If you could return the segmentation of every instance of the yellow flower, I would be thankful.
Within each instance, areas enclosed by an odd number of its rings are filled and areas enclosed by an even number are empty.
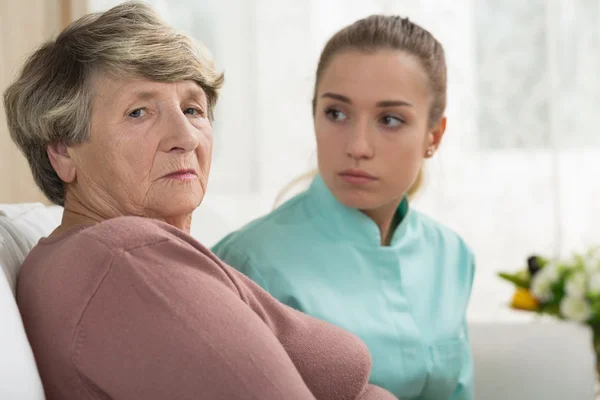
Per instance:
[[[515,309],[525,310],[530,311],[536,311],[538,308],[538,303],[529,290],[524,288],[517,288],[513,297],[511,307]]]

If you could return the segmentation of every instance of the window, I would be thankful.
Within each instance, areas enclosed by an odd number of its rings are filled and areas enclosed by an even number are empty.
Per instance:
[[[598,76],[600,68],[599,58],[600,14],[597,0],[554,1],[538,0],[521,1],[517,0],[498,1],[490,0],[480,0],[475,3],[477,81],[479,146],[488,149],[523,149],[576,148],[600,145],[600,137],[594,128],[596,115],[600,109],[600,91]]]

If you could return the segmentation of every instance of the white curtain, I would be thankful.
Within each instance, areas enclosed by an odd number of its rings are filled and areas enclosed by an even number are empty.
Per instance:
[[[479,264],[471,305],[471,313],[489,313],[504,307],[513,290],[494,276],[498,270],[521,268],[527,255],[537,252],[547,255],[565,255],[600,241],[600,138],[595,117],[600,109],[600,9],[598,0],[508,0],[501,2],[490,0],[219,0],[181,0],[177,1],[150,1],[170,22],[205,43],[212,51],[219,67],[226,72],[226,85],[217,111],[215,160],[207,200],[236,227],[270,210],[277,193],[295,177],[316,165],[310,104],[318,55],[329,36],[346,24],[375,12],[407,16],[431,31],[445,46],[449,72],[448,130],[443,147],[427,167],[427,185],[413,205],[459,232],[473,247]],[[103,10],[119,1],[91,0],[90,10]]]

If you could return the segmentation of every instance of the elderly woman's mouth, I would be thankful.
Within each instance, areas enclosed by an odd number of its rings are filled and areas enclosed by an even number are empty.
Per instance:
[[[182,169],[167,174],[162,177],[163,179],[184,180],[190,180],[197,179],[198,175],[196,171],[192,169]]]

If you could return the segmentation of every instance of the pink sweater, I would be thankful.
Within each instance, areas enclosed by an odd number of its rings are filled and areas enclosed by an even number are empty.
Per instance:
[[[37,362],[48,400],[93,399],[137,400],[234,399],[395,399],[389,392],[368,384],[371,362],[367,348],[358,338],[340,329],[282,305],[247,278],[228,266],[188,235],[164,223],[136,217],[122,217],[87,227],[79,227],[53,239],[42,239],[26,259],[19,276],[17,298],[24,322]]]

